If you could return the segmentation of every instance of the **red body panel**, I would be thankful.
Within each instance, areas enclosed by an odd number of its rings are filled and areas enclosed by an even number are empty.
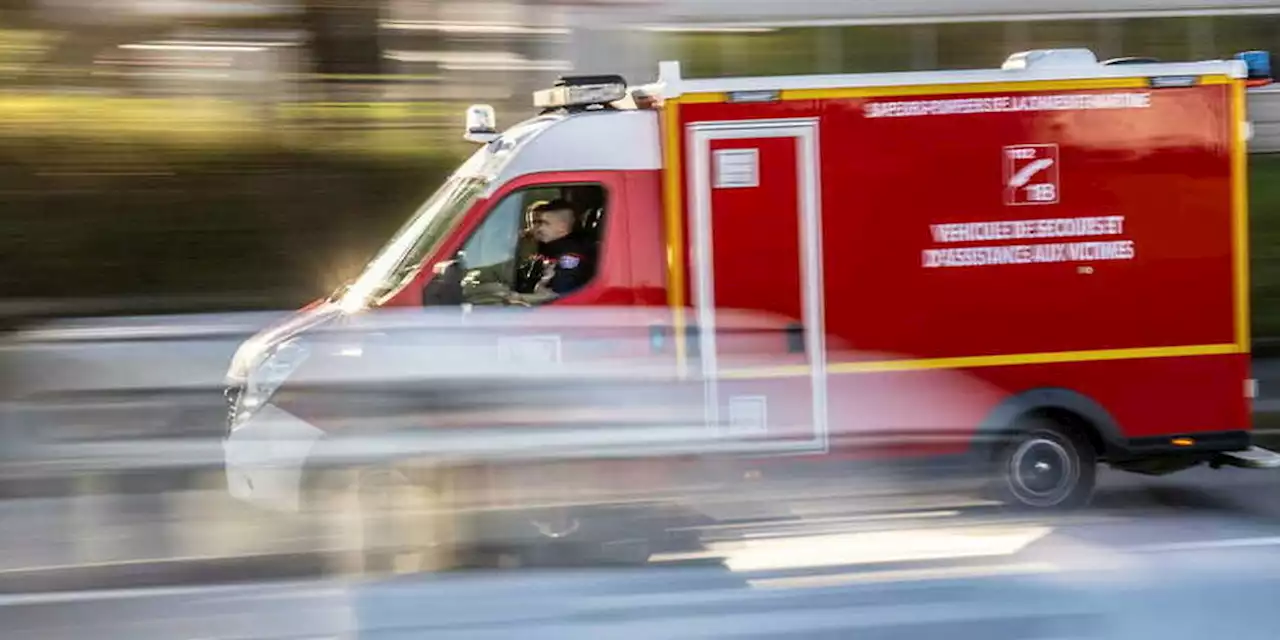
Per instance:
[[[897,389],[922,372],[840,373],[840,365],[860,360],[1007,357],[1105,350],[1236,344],[1233,264],[1230,85],[1217,84],[1177,89],[1108,91],[1150,95],[1148,108],[1045,111],[871,118],[865,115],[869,102],[931,100],[939,95],[902,98],[839,98],[742,104],[697,102],[680,105],[680,124],[797,118],[817,119],[819,132],[823,322],[828,339],[828,405],[832,435],[891,429],[892,398],[877,406],[876,378],[893,379]],[[973,429],[1003,397],[1036,388],[1066,388],[1093,399],[1110,413],[1126,438],[1249,429],[1250,417],[1243,381],[1249,377],[1248,353],[1086,361],[952,368],[991,385],[999,393],[958,410]],[[716,265],[716,289],[753,285],[757,297],[736,296],[737,306],[783,313],[799,321],[789,267],[797,241],[790,211],[767,220],[715,225],[715,245],[749,247],[779,258],[771,277],[742,265]],[[1045,230],[1044,224],[996,228],[995,238],[943,241],[934,225],[1064,219],[1102,217],[1077,237],[1010,237],[1010,231]],[[1007,189],[1010,157],[1026,154],[1018,145],[1050,145],[1052,203],[1028,202],[1028,194]],[[940,261],[973,261],[975,254],[954,249],[1009,247],[1001,264],[938,266]],[[797,181],[795,165],[761,160],[761,185]],[[777,203],[752,200],[749,189],[733,194],[749,204],[732,204],[742,218]],[[1077,94],[1086,91],[1010,91],[1008,96]],[[1115,259],[1067,260],[1080,251],[1100,252]],[[685,214],[693,216],[688,182],[681,193]],[[683,135],[680,155],[686,166],[695,160]],[[864,415],[860,425],[839,424],[842,415]],[[852,355],[829,348],[835,341],[857,350]],[[748,139],[765,156],[770,140]]]
[[[862,116],[865,99],[837,99],[773,105],[684,105],[685,122],[734,120],[747,108],[753,118],[820,117],[827,332],[851,340],[859,349],[900,353],[917,358],[1232,343],[1231,209],[1227,86],[1154,91],[1151,110],[1024,113],[869,119]],[[1133,260],[922,269],[922,251],[950,246],[933,241],[929,226],[949,223],[1124,215],[1123,232],[1110,240],[1134,240],[1136,254]],[[1009,207],[1002,202],[1002,146],[1038,142],[1058,143],[1063,176],[1060,203],[1050,206]],[[955,243],[957,247],[1020,244],[1009,240]],[[742,234],[761,234],[760,225],[742,226]],[[1079,263],[1094,267],[1091,276],[1077,274]],[[761,171],[794,172],[794,168],[764,166]]]
[[[718,382],[720,396],[763,396],[770,404],[771,437],[778,441],[808,438],[807,423],[827,421],[827,440],[814,454],[892,455],[962,451],[971,433],[1008,397],[1032,389],[1070,389],[1103,407],[1126,439],[1249,429],[1250,411],[1242,383],[1250,376],[1248,351],[1215,355],[1091,358],[1076,352],[1236,344],[1236,334],[1230,85],[1213,84],[1188,88],[1113,90],[1109,93],[1149,94],[1149,106],[1138,109],[1061,110],[867,118],[869,102],[910,102],[940,97],[813,99],[744,104],[697,102],[679,104],[679,132],[664,139],[680,141],[678,178],[685,245],[672,248],[685,256],[684,299],[696,308],[696,247],[688,168],[694,160],[686,132],[698,123],[785,119],[816,121],[817,205],[821,228],[817,279],[805,275],[799,137],[712,139],[708,149],[759,149],[758,187],[711,190],[708,208],[715,308],[765,312],[803,324],[805,293],[819,298],[826,368],[812,376],[813,354],[798,353],[793,342],[718,339],[716,374],[762,366],[791,368],[787,374],[726,376]],[[603,182],[609,192],[601,267],[592,284],[555,305],[660,306],[674,299],[667,282],[669,231],[662,217],[663,176],[653,171],[526,175],[475,205],[414,280],[387,304],[417,306],[432,263],[449,259],[506,193],[535,184],[587,181]],[[950,224],[1061,220],[1096,217],[1077,235],[1043,237],[1057,222],[979,228],[988,238],[965,238]],[[923,449],[902,443],[844,445],[872,433],[905,433],[914,430],[958,434]],[[1023,186],[1013,176],[1037,160],[1051,160]],[[889,372],[865,364],[908,359],[906,370]],[[1081,91],[1021,92],[1012,87],[1009,97],[1073,95]],[[938,359],[992,357],[980,365]],[[972,264],[982,256],[996,256],[998,264]],[[1054,361],[1045,355],[1077,353]]]
[[[758,187],[742,189],[716,189],[711,194],[712,253],[708,260],[715,277],[712,295],[716,309],[747,309],[798,322],[803,316],[802,244],[797,180],[762,180]],[[745,398],[748,407],[766,406],[769,418],[768,437],[781,441],[802,441],[812,439],[814,421],[811,380],[801,375],[787,381],[722,379],[716,385],[721,398]],[[792,353],[785,333],[778,331],[752,341],[732,341],[728,336],[717,335],[717,372],[753,366],[805,365],[807,360],[803,353]],[[755,149],[758,153],[761,176],[776,173],[794,175],[799,151],[795,138],[713,140],[711,150]],[[727,426],[732,415],[721,415],[719,421]]]

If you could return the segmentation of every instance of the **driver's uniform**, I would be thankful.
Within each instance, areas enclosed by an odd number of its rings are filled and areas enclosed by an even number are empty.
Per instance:
[[[591,280],[597,270],[597,249],[595,243],[577,234],[571,234],[554,241],[537,244],[532,255],[515,264],[513,260],[472,270],[467,279],[470,284],[465,285],[467,301],[474,304],[539,304],[576,290]]]
[[[559,296],[572,292],[590,281],[596,270],[596,255],[594,243],[575,234],[546,243],[539,243],[536,253],[529,257],[521,267],[514,289],[517,293],[534,296],[552,294]]]

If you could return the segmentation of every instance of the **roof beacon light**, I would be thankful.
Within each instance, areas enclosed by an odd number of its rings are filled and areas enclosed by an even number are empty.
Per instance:
[[[582,77],[563,77],[552,88],[536,91],[533,96],[535,108],[548,109],[602,105],[622,100],[627,97],[627,86],[625,80],[619,76],[586,76]]]
[[[468,107],[466,112],[465,129],[464,137],[467,141],[477,143],[487,143],[500,136],[496,128],[496,113],[492,106],[485,104],[476,104]]]
[[[1257,86],[1269,84],[1273,81],[1271,73],[1270,55],[1268,51],[1255,50],[1237,53],[1235,57],[1245,63],[1247,71],[1246,83],[1250,86]]]

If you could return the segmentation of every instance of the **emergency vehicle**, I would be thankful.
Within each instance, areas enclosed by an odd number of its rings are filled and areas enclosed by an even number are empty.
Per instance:
[[[1164,62],[1136,58],[1100,61],[1086,48],[1018,52],[997,69],[776,77],[684,79],[678,62],[661,62],[657,82],[633,87],[617,76],[568,77],[533,97],[540,114],[498,133],[492,108],[478,104],[467,111],[467,138],[482,145],[432,196],[349,286],[245,344],[228,374],[232,422],[226,445],[230,491],[251,503],[267,492],[301,492],[299,474],[269,482],[266,467],[306,467],[306,446],[266,462],[246,452],[273,436],[259,416],[292,371],[286,357],[293,338],[329,321],[375,308],[467,304],[467,270],[523,257],[516,231],[530,202],[559,196],[578,205],[580,231],[598,243],[599,263],[592,281],[548,306],[668,308],[671,326],[651,327],[645,339],[674,371],[706,385],[706,422],[746,415],[766,432],[745,455],[773,460],[977,454],[991,463],[1009,502],[1042,509],[1083,505],[1092,493],[1097,464],[1152,475],[1199,465],[1274,466],[1279,457],[1251,443],[1251,397],[1246,148],[1251,130],[1245,107],[1246,88],[1270,81],[1269,56],[1257,51],[1220,61]],[[905,385],[939,371],[964,372],[1001,392],[963,416],[965,437],[901,444],[893,422],[842,424],[868,397],[848,390],[884,382]],[[724,313],[760,311],[788,320],[770,353],[737,354],[717,329]],[[802,397],[803,427],[773,430],[772,408]],[[306,439],[323,439],[324,430],[301,426]],[[854,346],[854,358],[832,348],[833,341]]]

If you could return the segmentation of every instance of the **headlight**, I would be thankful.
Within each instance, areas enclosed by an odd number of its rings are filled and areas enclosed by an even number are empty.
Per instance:
[[[266,352],[256,365],[249,368],[243,387],[236,396],[230,427],[233,429],[250,417],[271,399],[275,392],[306,359],[308,355],[308,349],[295,338],[286,341]]]

